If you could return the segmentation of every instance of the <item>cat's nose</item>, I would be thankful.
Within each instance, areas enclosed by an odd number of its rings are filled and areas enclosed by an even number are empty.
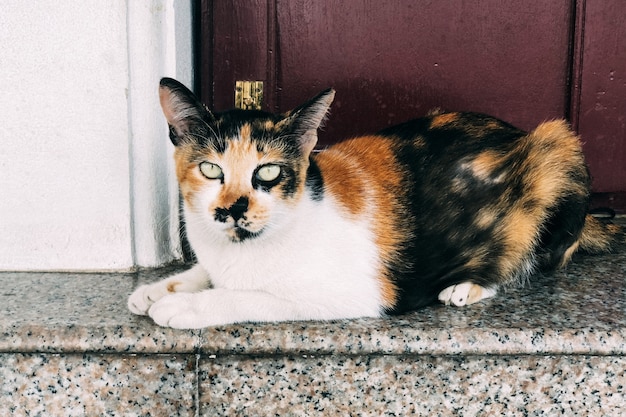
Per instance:
[[[242,218],[247,210],[248,209],[249,201],[247,197],[241,197],[227,210],[235,221],[236,221]]]

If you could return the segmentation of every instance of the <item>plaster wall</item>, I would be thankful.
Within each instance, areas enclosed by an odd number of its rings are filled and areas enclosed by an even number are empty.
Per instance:
[[[156,266],[180,257],[178,230],[178,196],[171,166],[171,148],[168,144],[166,127],[158,107],[157,84],[161,75],[173,76],[190,85],[192,81],[191,5],[189,1],[156,1],[110,0],[97,2],[41,0],[35,3],[16,0],[6,0],[0,14],[0,44],[3,52],[0,61],[0,264],[0,270],[125,270],[140,266]]]

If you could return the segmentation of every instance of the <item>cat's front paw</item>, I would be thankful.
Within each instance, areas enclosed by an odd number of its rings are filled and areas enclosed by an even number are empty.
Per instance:
[[[188,293],[177,293],[168,295],[152,305],[148,312],[149,316],[160,326],[181,329],[197,329],[206,327],[213,324],[204,312],[199,310],[198,300],[196,300],[198,294]]]
[[[128,307],[131,312],[138,315],[147,315],[149,310],[152,305],[163,297],[168,293],[166,288],[160,283],[155,283],[157,284],[141,285],[129,296],[128,303]]]

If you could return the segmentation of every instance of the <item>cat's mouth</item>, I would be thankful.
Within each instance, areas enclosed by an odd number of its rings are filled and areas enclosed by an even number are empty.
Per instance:
[[[232,242],[236,243],[246,241],[258,237],[263,231],[262,227],[258,230],[250,230],[250,228],[257,229],[257,227],[253,222],[249,221],[245,215],[241,215],[234,217],[229,212],[222,209],[216,209],[215,221],[223,224],[223,231]]]
[[[230,237],[233,242],[241,242],[255,238],[259,236],[262,232],[262,230],[257,232],[252,232],[244,228],[236,226],[228,231]]]

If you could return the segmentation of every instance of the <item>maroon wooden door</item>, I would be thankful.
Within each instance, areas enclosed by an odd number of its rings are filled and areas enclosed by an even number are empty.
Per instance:
[[[330,85],[337,90],[331,116],[319,138],[321,146],[356,135],[374,132],[386,126],[419,116],[435,107],[451,110],[469,110],[489,113],[528,130],[547,119],[567,117],[578,128],[585,142],[585,150],[594,178],[594,190],[613,193],[626,190],[626,93],[626,2],[615,0],[546,1],[542,0],[483,0],[479,2],[460,2],[456,0],[203,0],[199,9],[198,90],[203,100],[218,110],[232,108],[235,80],[261,80],[265,82],[264,108],[273,111],[286,111]]]
[[[603,193],[602,204],[619,208],[622,213],[626,211],[626,2],[622,0],[588,0],[582,2],[580,7],[585,9],[579,14],[583,17],[578,22],[577,68],[575,73],[574,104],[573,121],[583,139],[585,155],[594,179],[594,191]]]

